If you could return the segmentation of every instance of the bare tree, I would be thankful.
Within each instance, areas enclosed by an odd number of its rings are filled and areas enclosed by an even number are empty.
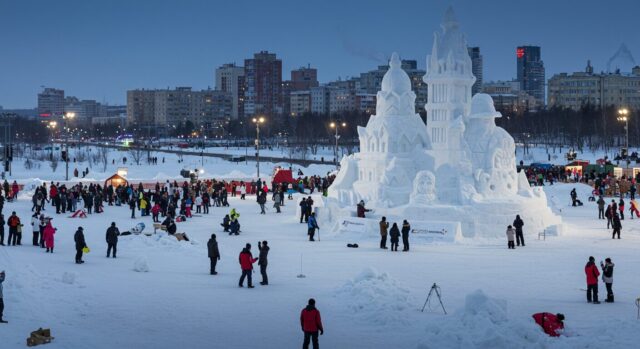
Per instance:
[[[108,159],[109,149],[105,147],[101,147],[97,149],[98,161],[102,166],[102,172],[105,172],[107,168],[108,163]]]
[[[140,165],[140,162],[145,152],[144,149],[143,149],[139,147],[134,147],[129,149],[129,153],[131,156],[134,162],[138,165]]]

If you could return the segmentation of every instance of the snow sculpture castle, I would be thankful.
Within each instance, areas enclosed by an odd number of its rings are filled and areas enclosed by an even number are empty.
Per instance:
[[[512,137],[503,129],[495,126],[495,118],[502,117],[495,109],[491,97],[480,93],[471,98],[471,87],[475,81],[464,35],[460,31],[452,10],[446,13],[441,33],[435,32],[431,55],[427,59],[427,72],[423,80],[429,85],[426,126],[414,109],[415,98],[408,75],[402,70],[399,57],[394,52],[377,97],[376,114],[371,116],[366,127],[358,127],[360,152],[341,159],[341,168],[320,211],[320,219],[335,223],[352,215],[357,202],[364,200],[368,208],[373,208],[376,217],[384,215],[399,219],[449,221],[459,222],[464,236],[503,236],[506,227],[519,213],[525,221],[526,232],[535,233],[561,222],[548,208],[545,193],[539,188],[531,188],[524,174],[516,171],[515,144]]]

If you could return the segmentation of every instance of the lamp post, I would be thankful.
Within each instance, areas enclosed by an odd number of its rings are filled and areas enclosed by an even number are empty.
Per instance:
[[[625,128],[625,143],[626,155],[625,153],[626,166],[628,169],[629,161],[629,129],[628,131],[629,110],[626,108],[622,108],[618,110],[618,115],[617,120],[625,123],[624,130]]]
[[[259,117],[257,118],[253,118],[252,120],[256,125],[256,137],[255,144],[256,148],[257,170],[257,177],[260,178],[260,159],[259,155],[260,143],[260,136],[259,138],[260,132],[260,124],[262,124],[266,121],[264,117]]]
[[[330,125],[331,128],[335,129],[335,136],[334,134],[335,140],[334,157],[336,166],[337,168],[339,163],[338,158],[338,142],[340,137],[339,132],[339,127],[345,127],[348,125],[344,122],[340,123],[336,122],[331,122]]]
[[[51,131],[51,150],[50,155],[52,159],[53,156],[53,144],[55,128],[57,127],[57,121],[52,120],[51,122],[50,120],[46,127]]]
[[[68,181],[69,179],[69,154],[68,150],[69,136],[69,129],[67,124],[67,120],[72,119],[76,116],[74,112],[68,112],[63,115],[64,125],[65,130],[66,128],[65,141],[65,180]]]

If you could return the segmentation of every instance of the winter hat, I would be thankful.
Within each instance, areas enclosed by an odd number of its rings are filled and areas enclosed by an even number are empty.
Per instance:
[[[563,314],[559,313],[557,314],[556,315],[557,319],[561,321],[562,321],[566,318],[565,317]]]
[[[111,226],[115,226],[116,225],[114,221],[113,223],[112,221]]]
[[[607,258],[604,260],[608,263],[611,263],[611,258]]]
[[[83,227],[79,226],[81,227],[78,227],[78,231],[79,230],[83,231]]]
[[[315,299],[311,298],[310,298],[308,302],[309,305],[315,306]]]
[[[216,234],[211,234],[211,238],[214,239],[216,238]]]
[[[247,249],[250,249],[251,248],[251,244],[249,243],[247,243],[246,246]]]
[[[594,262],[595,260],[596,259],[592,256],[590,256],[589,259],[590,262]]]

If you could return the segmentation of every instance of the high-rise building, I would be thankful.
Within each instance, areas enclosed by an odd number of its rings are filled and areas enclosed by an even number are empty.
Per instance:
[[[215,127],[221,122],[231,117],[233,101],[231,93],[224,91],[212,90],[194,91],[189,87],[177,87],[176,89],[148,90],[132,90],[127,92],[127,124],[151,125],[172,128],[190,121],[195,127],[208,130]]]
[[[282,61],[276,58],[276,54],[264,51],[254,54],[254,58],[245,60],[245,91],[244,110],[245,116],[262,115],[273,116],[283,112],[282,77]]]
[[[472,96],[480,92],[482,88],[483,82],[483,57],[480,52],[480,47],[468,47],[468,52],[471,59],[472,65],[472,74],[476,77],[476,81],[472,87]]]
[[[559,107],[577,110],[587,105],[603,108],[608,106],[625,107],[636,109],[640,109],[640,67],[633,68],[631,73],[623,73],[619,71],[611,73],[595,73],[589,61],[584,72],[576,72],[572,74],[562,73],[553,76],[548,80],[549,107]]]
[[[495,108],[503,112],[514,113],[536,110],[542,106],[538,102],[535,98],[520,89],[520,84],[516,79],[511,81],[492,81],[483,84],[481,92],[490,95],[493,100]]]
[[[290,116],[297,116],[311,111],[311,92],[308,90],[304,91],[295,91],[291,92],[289,97],[290,99]]]
[[[334,88],[327,86],[319,86],[317,87],[313,87],[310,89],[311,99],[311,112],[315,114],[328,114],[330,105],[330,91]]]
[[[215,70],[215,89],[219,91],[224,91],[230,93],[232,97],[232,107],[231,118],[235,119],[244,117],[244,103],[245,71],[244,67],[239,67],[233,63],[229,64],[225,64]]]
[[[64,111],[65,99],[64,94],[64,90],[57,89],[53,88],[45,88],[42,92],[38,94],[38,114],[43,117],[58,116],[63,115]]]
[[[291,85],[292,91],[307,91],[314,87],[320,86],[317,77],[317,69],[308,66],[306,67],[301,67],[297,69],[291,71]]]
[[[521,46],[516,49],[517,63],[517,79],[520,84],[521,90],[534,97],[540,104],[545,105],[545,70],[543,62],[541,59],[541,48],[538,46]]]

